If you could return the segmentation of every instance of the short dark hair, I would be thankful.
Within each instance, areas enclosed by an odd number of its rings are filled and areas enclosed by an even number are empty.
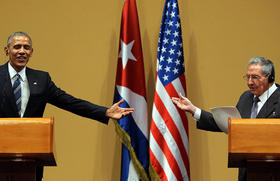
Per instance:
[[[11,34],[8,38],[7,42],[7,46],[8,48],[13,39],[13,37],[18,36],[24,36],[28,38],[29,38],[31,46],[32,48],[32,39],[31,38],[27,33],[19,31],[20,32],[15,32]]]

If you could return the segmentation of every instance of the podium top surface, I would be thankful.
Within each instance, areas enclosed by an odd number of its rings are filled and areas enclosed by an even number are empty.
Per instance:
[[[280,119],[233,119],[229,121],[229,132],[228,136],[229,146],[229,152],[232,153],[247,153],[245,154],[252,153],[280,153]]]
[[[280,119],[233,119],[229,121],[228,146],[229,162],[229,166],[232,167],[239,166],[243,166],[249,160],[264,160],[268,161],[275,160],[280,160]]]
[[[30,158],[44,162],[48,165],[55,165],[53,150],[53,118],[0,118],[0,159],[3,160],[7,159]]]

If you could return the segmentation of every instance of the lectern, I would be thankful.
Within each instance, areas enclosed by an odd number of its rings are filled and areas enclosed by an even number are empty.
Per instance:
[[[228,130],[228,161],[229,167],[243,167],[247,168],[247,181],[280,181],[280,119],[229,119]]]
[[[53,118],[0,118],[0,181],[35,181],[36,175],[36,166],[56,166],[53,150]]]

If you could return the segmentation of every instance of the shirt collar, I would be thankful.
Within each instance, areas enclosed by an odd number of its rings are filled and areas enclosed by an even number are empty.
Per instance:
[[[26,67],[25,67],[19,72],[15,71],[15,70],[11,65],[9,61],[8,65],[8,69],[9,73],[11,79],[13,79],[16,74],[19,74],[21,79],[21,80],[25,81],[26,79]]]
[[[277,88],[276,84],[274,82],[273,85],[260,96],[259,97],[260,101],[263,103],[265,103],[267,100],[274,92]]]

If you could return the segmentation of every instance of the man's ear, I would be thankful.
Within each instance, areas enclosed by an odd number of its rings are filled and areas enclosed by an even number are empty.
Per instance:
[[[9,47],[5,47],[4,50],[7,57],[9,53],[8,48]]]

